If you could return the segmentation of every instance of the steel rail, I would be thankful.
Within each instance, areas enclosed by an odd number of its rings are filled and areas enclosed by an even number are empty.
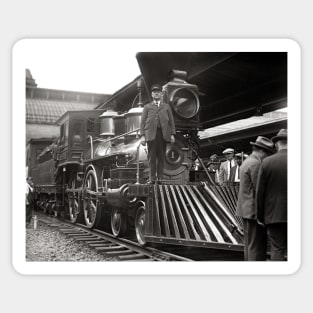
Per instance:
[[[89,229],[84,225],[78,223],[74,224],[68,221],[63,221],[51,216],[52,222],[40,216],[39,220],[49,225],[49,224],[58,227],[59,231],[71,238],[84,243],[91,248],[93,248],[99,253],[103,254],[108,257],[114,257],[116,261],[193,261],[193,260],[177,255],[150,247],[143,247],[133,241],[126,239],[117,238],[110,234],[97,229]]]

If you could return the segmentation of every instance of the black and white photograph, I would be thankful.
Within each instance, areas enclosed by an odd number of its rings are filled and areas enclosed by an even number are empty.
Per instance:
[[[0,12],[1,160],[1,267],[2,312],[106,312],[141,313],[179,312],[247,313],[282,312],[291,313],[310,310],[313,254],[311,228],[313,217],[311,189],[312,127],[312,57],[313,52],[311,6],[309,1],[228,1],[181,0],[135,1],[59,1],[13,0],[2,3]]]
[[[300,213],[288,210],[291,204],[298,201],[300,190],[295,185],[290,198],[290,176],[296,181],[300,178],[289,165],[299,139],[299,92],[300,49],[296,42],[289,40],[207,40],[63,39],[26,39],[16,43],[13,52],[13,110],[16,114],[15,133],[20,143],[14,181],[26,185],[25,192],[14,200],[13,215],[24,206],[25,216],[18,215],[19,222],[13,225],[16,235],[13,248],[14,264],[17,271],[24,273],[128,273],[197,274],[206,273],[291,274],[300,266]],[[294,148],[289,156],[288,144]]]

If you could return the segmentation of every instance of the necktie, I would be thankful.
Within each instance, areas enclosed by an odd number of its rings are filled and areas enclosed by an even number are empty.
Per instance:
[[[231,165],[231,161],[229,161],[228,164],[227,180],[231,179],[230,178]]]

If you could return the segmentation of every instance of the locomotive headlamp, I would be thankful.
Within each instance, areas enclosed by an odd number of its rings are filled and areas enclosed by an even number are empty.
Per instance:
[[[175,112],[180,118],[187,119],[191,119],[196,116],[199,110],[200,105],[199,104],[199,100],[197,95],[193,90],[184,88],[179,88],[174,91],[171,95],[170,100],[172,104],[172,107]]]

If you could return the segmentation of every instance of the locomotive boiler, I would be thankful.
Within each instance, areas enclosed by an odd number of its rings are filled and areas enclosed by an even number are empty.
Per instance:
[[[134,227],[137,240],[142,245],[151,242],[174,245],[192,246],[223,250],[243,251],[243,239],[240,220],[235,216],[234,211],[220,196],[218,188],[210,185],[205,181],[191,181],[190,172],[198,155],[197,133],[200,127],[199,118],[200,105],[197,86],[186,81],[186,72],[174,70],[168,82],[163,85],[163,99],[171,106],[177,132],[174,144],[167,144],[165,157],[164,180],[154,185],[146,184],[149,172],[146,147],[140,144],[139,131],[143,106],[141,99],[141,85],[139,85],[138,103],[122,114],[111,108],[105,110],[79,111],[68,111],[57,121],[60,126],[60,138],[39,159],[37,164],[31,170],[36,189],[38,206],[66,216],[72,223],[81,222],[91,229],[102,225],[109,226],[114,236],[122,236]],[[236,192],[233,190],[228,190],[229,194]]]

